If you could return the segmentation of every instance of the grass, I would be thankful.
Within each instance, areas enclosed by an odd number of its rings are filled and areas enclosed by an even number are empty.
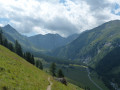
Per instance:
[[[77,67],[74,66],[69,68],[63,69],[65,71],[63,71],[66,77],[70,78],[70,79],[75,82],[72,83],[76,83],[75,84],[80,86],[81,87],[88,87],[92,90],[97,90],[97,88],[92,84],[87,75],[89,74],[87,73],[85,68]]]
[[[92,72],[90,76],[91,76],[92,80],[96,83],[102,88],[104,89],[102,90],[109,90],[105,85],[98,75],[96,74],[98,73]]]
[[[48,78],[48,77],[52,77],[46,73],[43,71],[42,71],[26,61],[25,60],[14,53],[2,46],[0,46],[0,90],[5,90],[9,89],[10,90],[15,90],[13,89],[18,90],[46,90],[48,85],[49,85]],[[53,83],[52,90],[77,90],[76,87],[77,86],[72,85],[72,86],[70,85],[66,86],[56,81],[52,80]],[[79,90],[81,90],[80,87]]]
[[[62,66],[63,67],[59,66],[60,69],[61,67],[65,75],[68,79],[68,81],[72,83],[77,85],[82,88],[88,87],[92,90],[98,90],[98,88],[89,80],[87,71],[86,70],[87,67],[86,66],[76,65],[72,65],[68,66],[65,67],[64,65],[64,67]],[[91,75],[93,80],[101,87],[104,89],[102,90],[108,90],[106,86],[104,84],[100,78],[99,80],[97,74],[93,73]]]
[[[82,89],[77,86],[74,85],[70,83],[69,82],[67,86],[63,84],[58,83],[60,84],[56,83],[54,82],[56,81],[52,80],[53,84],[52,86],[52,90],[84,90]]]

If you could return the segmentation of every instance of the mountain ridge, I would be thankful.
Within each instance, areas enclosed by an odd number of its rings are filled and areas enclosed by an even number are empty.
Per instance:
[[[120,20],[113,20],[115,21],[111,21],[103,24],[97,27],[87,31],[80,34],[79,37],[69,44],[63,47],[53,51],[53,55],[56,56],[65,58],[70,59],[77,59],[81,60],[80,59],[87,63],[91,61],[91,60],[95,58],[95,57],[94,56],[98,55],[98,54],[103,51],[102,50],[104,51],[105,47],[106,46],[110,44],[112,45],[111,41],[112,42],[113,42],[118,38],[120,38],[119,36],[120,34],[120,29],[119,31],[120,25]],[[108,48],[110,47],[106,47],[106,50]],[[92,58],[93,56],[94,58]]]
[[[22,35],[11,26],[9,24],[3,27],[2,28],[4,33],[3,33],[7,38],[9,41],[15,42],[15,40],[18,40],[24,49],[27,51],[39,52],[43,53],[50,50],[57,48],[61,46],[63,46],[67,44],[78,37],[78,34],[76,34],[72,35],[67,38],[65,38],[61,36],[58,34],[49,34],[51,33],[44,35],[40,34],[33,36],[29,37]]]

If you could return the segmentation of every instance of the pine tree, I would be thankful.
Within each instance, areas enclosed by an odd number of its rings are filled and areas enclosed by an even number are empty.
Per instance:
[[[3,45],[3,33],[1,27],[0,30],[0,44]]]
[[[23,57],[23,54],[21,46],[17,40],[15,42],[15,51],[19,56]]]
[[[38,63],[40,63],[40,67],[38,67],[42,70],[43,70],[43,66],[41,61]]]
[[[26,54],[25,52],[23,56],[24,58],[25,59],[29,62],[34,65],[35,63],[34,64],[35,59],[34,61],[34,57],[30,52],[26,52]]]
[[[8,48],[12,51],[14,52],[14,47],[12,43],[8,43]]]
[[[8,40],[6,39],[3,40],[3,45],[8,48]]]
[[[56,64],[54,63],[52,63],[50,67],[50,72],[52,76],[56,76],[55,71],[56,73]]]
[[[43,66],[41,61],[39,60],[37,60],[36,63],[36,67],[37,67],[42,70],[43,70]]]
[[[31,62],[34,66],[35,64],[34,60],[35,62],[34,58],[34,57],[35,56],[31,55]]]
[[[30,52],[26,52],[25,55],[25,59],[29,62],[31,63],[31,56]]]
[[[61,78],[65,76],[64,75],[61,69],[59,69],[57,73],[57,77]]]

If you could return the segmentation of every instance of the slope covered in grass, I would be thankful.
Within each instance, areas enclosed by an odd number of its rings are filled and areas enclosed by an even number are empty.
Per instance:
[[[3,89],[7,89],[14,90],[12,89],[19,90],[17,89],[26,90],[46,90],[49,84],[48,79],[48,77],[52,77],[51,76],[42,71],[37,68],[20,57],[14,53],[5,48],[6,47],[0,46],[0,90]],[[71,87],[70,84],[67,86],[64,85],[56,81],[52,80],[53,83],[52,88],[53,90],[57,89],[62,90],[76,90],[76,86],[72,85]]]
[[[53,51],[54,56],[62,57],[65,58],[75,60],[79,60],[83,62],[88,64],[94,68],[95,68],[96,64],[99,63],[100,60],[105,56],[113,49],[117,46],[119,45],[120,39],[120,20],[113,20],[115,21],[110,21],[99,26],[95,28],[85,32],[81,33],[79,37],[75,40],[69,44],[63,47],[57,49]]]

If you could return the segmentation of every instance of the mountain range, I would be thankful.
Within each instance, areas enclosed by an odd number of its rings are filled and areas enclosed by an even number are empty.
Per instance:
[[[54,50],[53,53],[54,56],[61,57],[74,60],[80,60],[84,62],[84,63],[96,65],[94,64],[99,62],[98,61],[104,57],[105,55],[116,47],[120,45],[119,43],[120,37],[120,20],[113,20],[115,21],[111,21],[103,24],[91,30],[86,31],[80,34],[79,37],[69,44]]]
[[[78,34],[74,34],[66,38],[61,36],[57,34],[49,34],[43,35],[39,34],[34,36],[29,37],[22,35],[18,32],[13,27],[8,24],[9,25],[7,25],[3,27],[2,27],[5,37],[7,37],[8,40],[12,42],[15,42],[15,40],[18,40],[22,46],[25,51],[39,52],[43,53],[50,50],[63,46],[71,42],[78,37]]]

